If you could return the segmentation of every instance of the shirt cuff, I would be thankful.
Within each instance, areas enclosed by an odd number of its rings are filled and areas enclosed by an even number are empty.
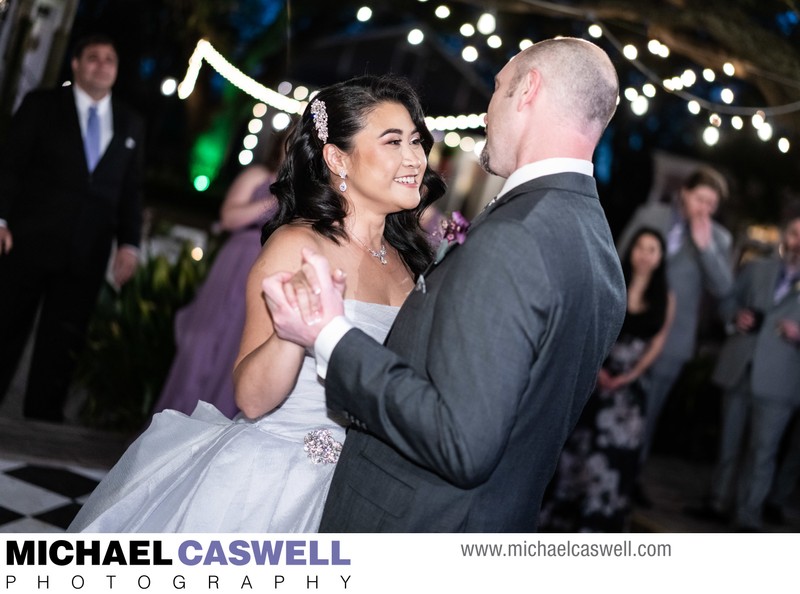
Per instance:
[[[118,249],[121,250],[125,250],[130,252],[138,257],[139,256],[141,252],[140,248],[134,245],[130,244],[121,244]]]
[[[8,226],[7,221],[4,219],[0,218],[0,227],[7,228]]]
[[[345,334],[355,326],[344,316],[337,316],[322,328],[314,344],[314,350],[317,374],[320,378],[325,379],[327,372],[328,364],[332,355],[333,351]]]

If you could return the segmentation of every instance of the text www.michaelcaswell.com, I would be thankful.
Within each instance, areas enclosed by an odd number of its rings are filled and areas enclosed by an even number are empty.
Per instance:
[[[496,544],[460,544],[463,557],[644,557],[648,558],[657,557],[672,557],[672,551],[671,544],[653,544],[641,543],[635,544],[629,540],[612,544],[608,543],[597,543],[573,542],[569,541],[556,543],[536,541],[531,542]]]

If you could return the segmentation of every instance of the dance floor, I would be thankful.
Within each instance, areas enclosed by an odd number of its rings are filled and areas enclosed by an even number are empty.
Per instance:
[[[69,423],[61,425],[26,420],[6,406],[0,408],[0,533],[39,533],[64,531],[96,485],[121,455],[134,436],[97,431]],[[701,499],[712,471],[709,464],[678,457],[654,455],[645,468],[643,475],[644,485],[654,504],[650,509],[638,508],[634,512],[630,529],[634,532],[676,533],[731,532],[731,527],[689,517],[684,512],[684,507],[696,505]],[[766,532],[800,532],[800,491],[796,491],[786,514],[786,522],[782,525],[765,525]]]
[[[37,463],[0,458],[0,532],[9,533],[29,533],[64,532],[85,500],[105,474],[106,470],[90,469],[61,464],[57,462]]]

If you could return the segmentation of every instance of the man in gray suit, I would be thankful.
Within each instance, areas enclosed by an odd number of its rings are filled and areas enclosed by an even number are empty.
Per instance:
[[[800,210],[784,225],[782,237],[782,256],[759,259],[744,266],[737,278],[733,292],[722,304],[722,311],[729,324],[731,332],[720,353],[712,380],[724,389],[720,448],[712,482],[708,506],[721,517],[733,509],[733,519],[738,529],[750,531],[761,528],[761,509],[772,484],[780,442],[793,414],[800,406]],[[740,453],[745,446],[743,463],[740,468]],[[750,425],[749,438],[745,436],[748,421]],[[734,492],[734,481],[738,482],[738,493]]]
[[[646,226],[660,230],[667,244],[667,271],[669,286],[675,295],[676,305],[675,317],[661,354],[645,375],[643,382],[646,393],[646,423],[642,457],[643,464],[649,453],[660,416],[667,397],[686,363],[694,354],[701,300],[705,290],[718,299],[725,296],[732,286],[731,234],[712,218],[720,202],[728,196],[727,184],[723,176],[710,167],[701,167],[684,180],[675,204],[650,203],[638,209],[620,236],[617,243],[619,254],[625,253],[631,239],[639,228]]]
[[[473,223],[465,242],[455,247],[421,279],[404,304],[383,348],[342,318],[342,299],[324,258],[305,253],[309,276],[316,277],[321,323],[307,326],[286,298],[279,274],[267,279],[264,285],[278,336],[314,347],[331,410],[343,411],[353,422],[337,465],[320,529],[333,532],[535,531],[542,494],[553,473],[560,450],[592,390],[598,369],[620,329],[625,309],[625,287],[620,265],[592,176],[592,153],[616,107],[618,78],[608,56],[594,44],[580,39],[561,38],[539,42],[513,58],[498,75],[486,118],[487,142],[480,161],[488,171],[508,179],[499,195]]]

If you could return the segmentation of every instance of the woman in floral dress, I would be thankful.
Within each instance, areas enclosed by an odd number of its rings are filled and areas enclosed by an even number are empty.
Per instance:
[[[674,312],[674,299],[667,286],[664,240],[657,230],[642,227],[631,242],[631,247],[622,262],[628,296],[626,317],[618,338],[598,375],[597,384],[577,424],[562,450],[556,472],[545,494],[540,515],[539,530],[543,532],[625,532],[631,507],[631,495],[639,470],[639,461],[645,423],[644,394],[639,379],[660,353]]]

